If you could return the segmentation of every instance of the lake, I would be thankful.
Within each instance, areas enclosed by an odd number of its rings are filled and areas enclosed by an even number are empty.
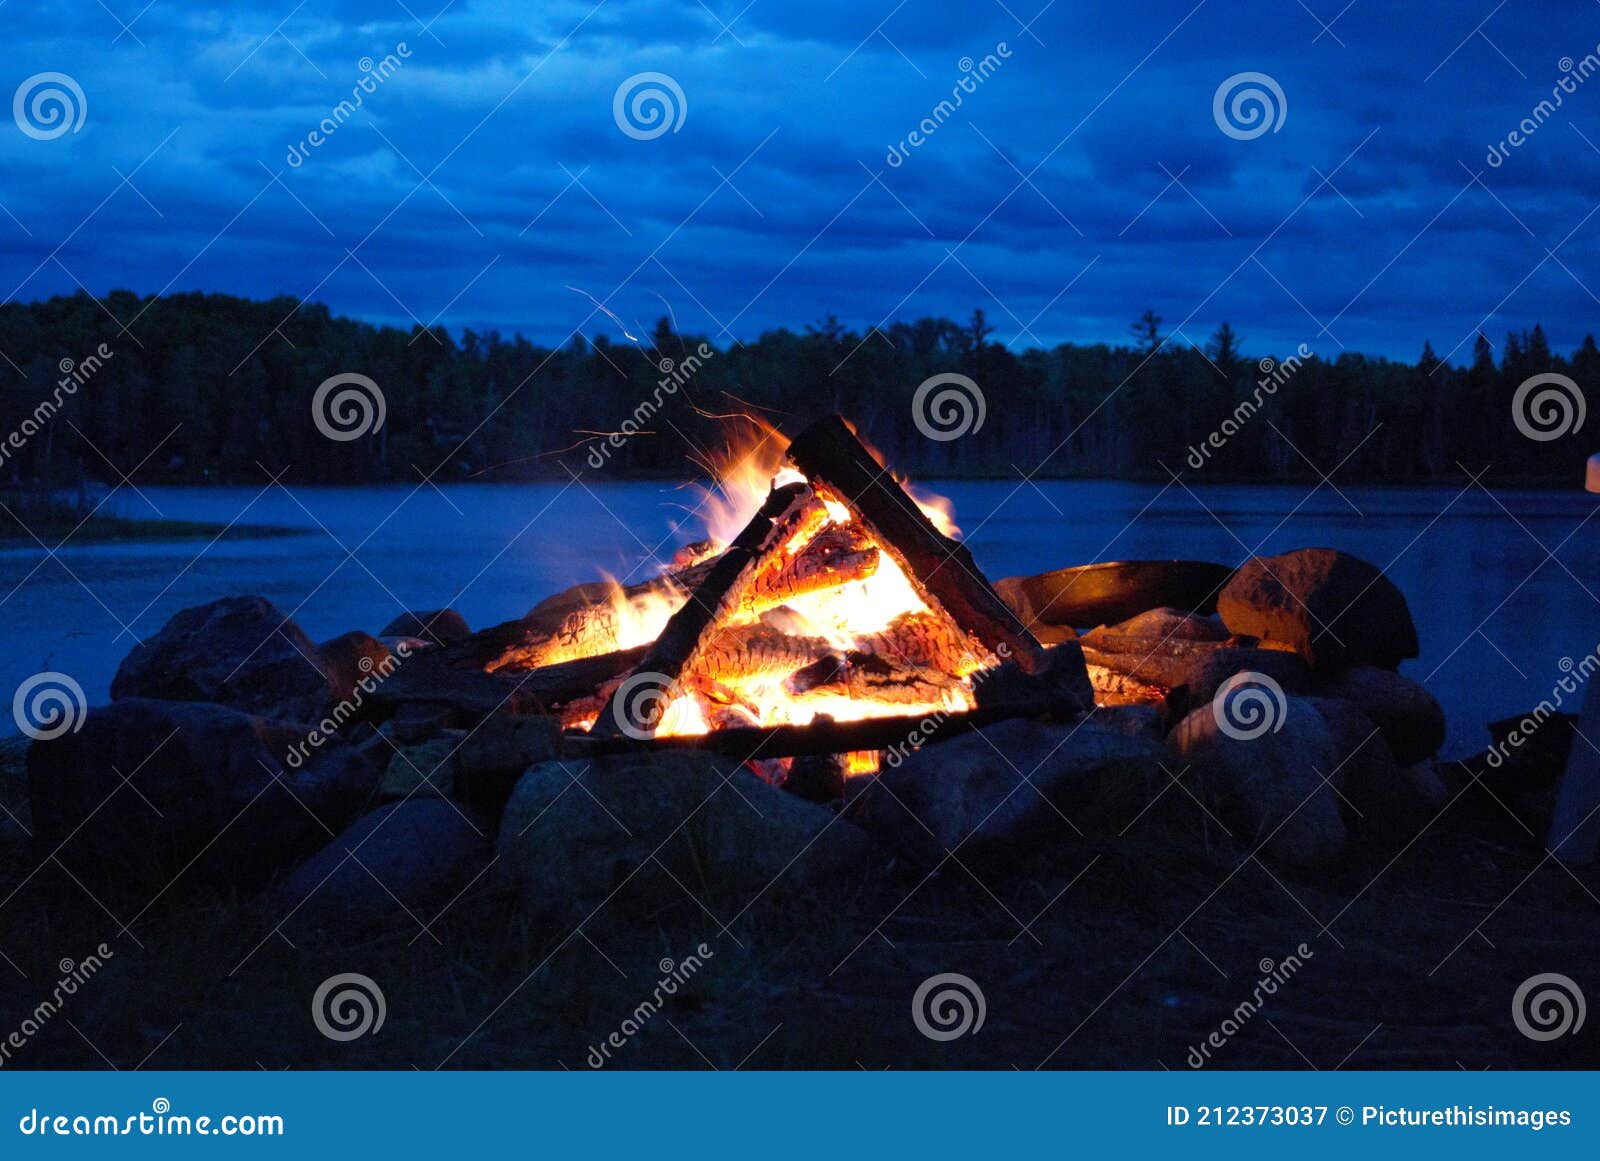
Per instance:
[[[320,641],[354,628],[377,633],[400,609],[454,606],[477,628],[519,616],[549,593],[606,572],[625,580],[650,574],[649,561],[698,536],[693,493],[660,483],[560,484],[292,488],[124,489],[112,503],[119,515],[304,527],[302,536],[275,539],[67,546],[53,558],[26,548],[0,551],[0,604],[10,625],[0,690],[10,690],[41,669],[68,672],[83,686],[92,704],[105,701],[117,665],[139,636],[149,636],[178,610],[226,595],[262,593]],[[1330,545],[1383,567],[1411,602],[1423,655],[1403,668],[1439,696],[1450,720],[1447,754],[1460,755],[1486,746],[1485,722],[1533,707],[1600,638],[1600,524],[1584,528],[1597,503],[1582,491],[1488,493],[1478,488],[1307,488],[1290,486],[1196,486],[1069,481],[928,483],[954,501],[956,517],[980,566],[993,578],[1103,560],[1180,557],[1238,563],[1254,553]]]

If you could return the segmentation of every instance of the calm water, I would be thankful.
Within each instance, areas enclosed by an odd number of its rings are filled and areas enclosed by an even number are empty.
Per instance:
[[[70,673],[95,703],[107,699],[111,676],[136,635],[149,636],[178,610],[226,595],[260,593],[294,616],[315,640],[357,628],[376,633],[401,609],[453,605],[476,627],[519,616],[545,595],[605,571],[628,580],[649,574],[648,561],[698,534],[685,520],[691,494],[657,484],[539,485],[320,489],[145,489],[142,497],[124,491],[113,504],[125,515],[274,524],[306,529],[300,537],[256,541],[67,547],[54,559],[29,550],[0,551],[0,600],[8,631],[0,691],[45,668]],[[1600,521],[1583,528],[1596,503],[1582,492],[1502,493],[1448,489],[1319,489],[1228,486],[1193,488],[1094,482],[930,484],[955,502],[957,517],[980,564],[993,578],[1103,560],[1189,556],[1235,564],[1255,552],[1331,545],[1383,566],[1411,601],[1423,652],[1406,670],[1432,687],[1451,717],[1449,752],[1458,754],[1485,745],[1484,722],[1523,710],[1549,694],[1564,658],[1580,658],[1600,638]]]

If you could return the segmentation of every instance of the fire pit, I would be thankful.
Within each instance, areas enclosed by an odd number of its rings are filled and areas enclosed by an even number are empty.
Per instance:
[[[721,516],[732,537],[691,545],[661,575],[636,584],[590,583],[551,597],[523,617],[434,652],[386,693],[418,701],[418,683],[437,683],[454,691],[450,702],[477,713],[511,710],[557,715],[576,751],[594,753],[693,745],[745,757],[769,780],[784,782],[797,755],[828,756],[844,776],[878,769],[880,752],[934,719],[949,733],[1009,717],[1072,714],[1090,708],[1092,699],[1081,652],[1073,642],[1046,648],[992,588],[938,506],[914,496],[837,415],[815,422],[786,447],[772,430],[732,468],[747,510]]]

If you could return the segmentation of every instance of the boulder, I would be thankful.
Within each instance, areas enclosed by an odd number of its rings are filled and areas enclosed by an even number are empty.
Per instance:
[[[648,913],[666,905],[700,909],[684,892],[701,899],[713,893],[742,908],[757,900],[848,889],[874,858],[870,841],[860,829],[831,811],[770,786],[736,760],[696,751],[540,763],[522,776],[508,800],[499,828],[497,869],[535,909],[557,913],[568,921],[587,915],[617,893],[610,906],[638,905]]]
[[[989,669],[980,671],[973,676],[974,692],[979,707],[1026,704],[1048,704],[1064,714],[1076,714],[1094,708],[1094,692],[1082,649],[1075,639],[1044,647],[1043,664],[1037,673],[1027,674],[1014,659],[1008,659]]]
[[[176,613],[154,637],[134,647],[121,664],[110,687],[112,699],[147,698],[216,703],[267,716],[307,722],[320,718],[333,698],[333,686],[324,657],[301,629],[262,596],[228,597]]]
[[[1184,693],[1171,699],[1175,717],[1181,717],[1193,708],[1210,703],[1224,683],[1242,673],[1262,674],[1286,693],[1303,693],[1311,687],[1311,674],[1304,661],[1296,654],[1280,650],[1249,647],[1218,647],[1211,650],[1175,660],[1166,673],[1170,687]]]
[[[328,840],[362,811],[376,786],[380,768],[340,739],[309,734],[304,725],[273,721],[214,704],[126,698],[89,712],[80,731],[33,744],[28,754],[28,781],[36,840],[48,851],[61,844],[59,858],[79,876],[120,877],[164,885],[199,856],[189,875],[245,884],[293,863]]]
[[[444,799],[420,798],[386,805],[364,816],[295,870],[273,894],[269,906],[275,917],[286,916],[282,928],[292,943],[317,942],[330,936],[342,941],[396,930],[415,934],[453,902],[489,866],[492,844],[481,821]]]
[[[1165,734],[1166,728],[1159,706],[1145,704],[1096,707],[1092,712],[1090,720],[1093,724],[1127,736],[1160,742]]]
[[[450,644],[464,640],[472,636],[469,625],[459,612],[448,608],[416,612],[408,611],[399,615],[380,632],[379,637],[417,638],[435,644]]]
[[[460,743],[459,736],[440,736],[412,744],[384,745],[379,755],[387,761],[379,793],[381,798],[392,801],[416,797],[449,797],[455,781],[454,755]]]
[[[1286,866],[1302,869],[1319,868],[1340,856],[1348,836],[1334,791],[1324,782],[1336,768],[1335,740],[1320,714],[1303,699],[1272,695],[1260,686],[1235,688],[1220,706],[1206,705],[1189,712],[1168,736],[1168,745],[1189,765],[1219,801],[1235,839],[1253,848],[1260,844],[1268,856]]]
[[[1119,652],[1121,641],[1151,639],[1159,642],[1176,641],[1215,642],[1227,639],[1230,633],[1217,620],[1173,607],[1168,606],[1148,610],[1115,625],[1098,627],[1083,637],[1086,644]]]
[[[1126,701],[1159,702],[1166,699],[1170,713],[1179,718],[1194,706],[1210,699],[1225,680],[1243,671],[1267,673],[1287,691],[1300,692],[1310,688],[1309,667],[1293,652],[1216,642],[1152,638],[1116,638],[1117,652],[1098,648],[1085,636],[1083,646],[1091,680],[1102,703],[1119,704]]]
[[[381,680],[390,666],[397,663],[389,647],[375,638],[357,629],[323,643],[319,647],[335,699],[350,700],[363,680]]]
[[[1304,699],[1321,715],[1332,740],[1334,762],[1331,783],[1339,792],[1339,804],[1347,824],[1355,831],[1367,823],[1378,824],[1400,794],[1401,769],[1380,730],[1358,706],[1342,699],[1330,697],[1313,697]]]
[[[457,797],[490,816],[498,816],[522,774],[532,766],[555,758],[560,752],[562,728],[558,717],[501,713],[486,719],[465,736],[454,759],[454,789]]]
[[[1446,720],[1440,704],[1422,685],[1390,670],[1373,666],[1356,666],[1334,675],[1323,683],[1322,692],[1355,704],[1378,726],[1398,762],[1403,766],[1412,766],[1435,755],[1443,744],[1446,734]]]
[[[963,859],[1006,860],[1087,834],[1115,835],[1127,826],[1157,793],[1167,778],[1160,766],[1165,752],[1159,743],[1096,724],[1050,725],[1027,719],[1013,719],[916,750],[903,758],[890,750],[883,771],[854,797],[850,815],[875,836],[926,862],[934,863],[958,846]]]
[[[1392,668],[1405,658],[1417,657],[1419,648],[1415,629],[1405,598],[1378,568],[1360,559],[1332,549],[1301,549],[1277,556],[1254,558],[1242,565],[1218,596],[1218,610],[1229,631],[1287,644],[1318,669],[1368,662]]]

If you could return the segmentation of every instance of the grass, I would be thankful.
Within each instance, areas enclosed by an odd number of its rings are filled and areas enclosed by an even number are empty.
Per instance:
[[[932,877],[887,855],[868,875],[805,898],[768,896],[722,930],[688,894],[666,908],[623,892],[575,934],[488,877],[425,933],[413,924],[359,944],[290,947],[261,903],[202,882],[182,880],[152,907],[136,895],[98,889],[98,898],[30,847],[20,745],[0,745],[0,952],[0,1036],[17,1026],[54,984],[60,958],[80,959],[105,941],[115,957],[9,1064],[22,1067],[299,1068],[586,1068],[585,1058],[652,992],[663,956],[679,960],[704,941],[714,950],[701,971],[611,1057],[614,1068],[1185,1068],[1186,1055],[1253,993],[1263,958],[1279,962],[1304,941],[1313,955],[1212,1058],[1210,1068],[1591,1067],[1600,1061],[1595,1030],[1544,1045],[1524,1039],[1510,1023],[1510,995],[1525,977],[1550,970],[1589,980],[1600,926],[1600,876],[1592,866],[1569,875],[1487,798],[1464,792],[1406,849],[1372,849],[1331,878],[1300,880],[1202,837],[1176,796],[1115,841],[1061,841],[1002,871],[951,864]],[[341,1044],[318,1035],[310,1020],[310,995],[330,975],[355,970],[380,981],[388,1013],[381,1033]],[[988,1003],[982,1032],[945,1044],[923,1038],[910,1018],[916,985],[938,972],[960,972],[979,982]],[[738,914],[745,903],[697,883],[702,902],[720,918]]]

